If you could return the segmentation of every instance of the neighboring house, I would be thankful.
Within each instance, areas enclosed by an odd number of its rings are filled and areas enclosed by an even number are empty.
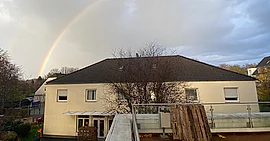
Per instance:
[[[269,68],[270,66],[270,56],[266,57],[264,57],[258,64],[256,67],[257,68],[249,68],[247,69],[249,74],[249,71],[251,73],[252,71],[252,74],[248,76],[252,76],[257,77],[255,76],[259,75],[259,72],[258,72],[260,68]]]
[[[77,132],[79,127],[87,125],[95,125],[98,129],[98,137],[105,137],[112,122],[112,113],[106,112],[103,105],[107,103],[103,103],[101,98],[108,89],[108,83],[113,82],[120,74],[124,66],[119,65],[119,59],[106,59],[60,78],[47,82],[46,87],[46,96],[44,124],[44,130],[43,132],[45,136],[77,136]],[[257,95],[255,79],[246,75],[241,74],[226,70],[201,62],[181,56],[163,56],[158,59],[167,59],[174,62],[173,76],[167,82],[179,81],[188,83],[188,88],[185,89],[187,95],[192,96],[194,100],[203,103],[219,103],[224,104],[214,107],[214,113],[233,113],[235,112],[246,113],[247,109],[246,105],[233,105],[246,102],[257,102]],[[152,57],[137,57],[135,58],[124,58],[125,61],[136,62]],[[259,112],[258,104],[251,104],[252,112]],[[156,66],[152,69],[158,69],[159,66]],[[206,106],[206,110],[209,111],[209,106]],[[120,69],[118,72],[112,71]],[[226,105],[226,103],[230,103],[232,105]]]
[[[35,93],[34,97],[33,102],[45,102],[46,89],[45,84],[49,81],[56,79],[58,77],[51,77],[47,79],[38,89]]]
[[[252,74],[258,69],[256,68],[247,68],[248,76],[256,77],[256,75]]]
[[[255,67],[260,68],[270,67],[270,56],[266,57],[264,57],[259,63],[259,64]]]

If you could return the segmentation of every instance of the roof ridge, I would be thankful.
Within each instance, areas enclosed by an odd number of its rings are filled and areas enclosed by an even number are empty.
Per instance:
[[[126,57],[120,58],[122,57],[107,58],[105,59],[112,60],[125,59],[131,59],[144,58],[151,58],[164,57],[176,57],[180,55],[163,55],[161,56],[156,56],[142,57]]]

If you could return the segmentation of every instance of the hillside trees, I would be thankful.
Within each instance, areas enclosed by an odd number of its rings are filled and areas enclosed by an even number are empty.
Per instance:
[[[248,75],[246,74],[248,74],[247,72],[247,68],[251,68],[256,67],[256,66],[255,62],[254,64],[246,64],[241,66],[241,65],[236,64],[232,65],[226,64],[220,64],[219,67],[224,69],[228,70],[242,74]]]

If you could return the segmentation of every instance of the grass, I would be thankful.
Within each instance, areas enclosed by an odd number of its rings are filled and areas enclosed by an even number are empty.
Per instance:
[[[41,128],[43,126],[33,125],[32,125],[28,136],[26,137],[21,139],[21,141],[34,141],[35,138],[36,140],[39,136],[39,134],[37,130]]]

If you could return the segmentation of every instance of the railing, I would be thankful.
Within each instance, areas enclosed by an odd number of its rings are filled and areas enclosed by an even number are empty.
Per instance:
[[[106,137],[105,141],[110,141],[112,136],[113,131],[116,123],[116,118],[114,118],[112,124]],[[116,114],[115,116],[117,116]]]
[[[251,128],[266,127],[270,127],[270,123],[268,122],[270,119],[270,102],[242,102],[240,103],[199,103],[203,105],[204,105],[206,111],[209,124],[212,129],[217,128]],[[152,103],[150,104],[134,104],[132,108],[132,117],[133,123],[138,123],[139,124],[136,117],[137,114],[156,114],[156,115],[160,112],[164,112],[164,110],[166,110],[170,111],[170,106],[176,104],[164,103]],[[261,112],[262,107],[265,109],[269,109],[269,111],[267,111]],[[183,103],[186,104],[199,104],[197,103]],[[143,126],[146,127],[151,127],[149,126]],[[136,125],[133,126],[137,126],[137,124]]]
[[[132,105],[132,126],[134,138],[135,141],[140,141],[140,139],[137,125],[136,116],[136,112],[135,114],[136,109],[137,108]]]

